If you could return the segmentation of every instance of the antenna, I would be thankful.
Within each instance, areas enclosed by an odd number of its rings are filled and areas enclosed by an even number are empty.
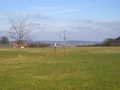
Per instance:
[[[67,40],[66,34],[66,30],[65,30],[62,32],[64,33],[59,36],[63,39],[63,42],[64,52],[66,52],[66,38]]]

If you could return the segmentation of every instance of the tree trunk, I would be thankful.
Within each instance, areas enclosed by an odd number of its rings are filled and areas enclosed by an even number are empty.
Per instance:
[[[20,51],[21,43],[22,42],[18,41],[17,51],[17,55],[20,56]]]
[[[17,55],[20,56],[20,46],[18,44],[17,51]]]

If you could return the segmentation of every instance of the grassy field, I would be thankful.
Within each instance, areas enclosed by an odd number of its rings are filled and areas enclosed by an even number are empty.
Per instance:
[[[0,90],[120,90],[120,47],[81,47],[79,48],[67,48],[67,52],[66,53],[62,52],[65,50],[59,48],[55,53],[54,49],[50,48],[22,49],[20,58],[17,55],[16,49],[0,49]]]

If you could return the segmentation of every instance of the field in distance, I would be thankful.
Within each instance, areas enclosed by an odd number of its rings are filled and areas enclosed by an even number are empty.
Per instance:
[[[64,49],[60,48],[58,48],[56,52],[55,52],[54,48],[40,48],[22,49],[21,54],[18,58],[17,54],[16,49],[0,49],[0,90],[120,90],[120,47],[79,47],[77,48],[68,48],[66,49],[66,53],[64,53]]]

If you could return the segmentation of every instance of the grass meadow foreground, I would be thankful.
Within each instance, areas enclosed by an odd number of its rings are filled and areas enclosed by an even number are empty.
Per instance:
[[[81,47],[79,48],[67,48],[67,52],[65,53],[64,54],[64,50],[60,48],[59,48],[55,53],[53,48],[42,48],[26,49],[22,49],[20,58],[17,55],[16,49],[0,49],[0,90],[120,90],[120,47]]]

